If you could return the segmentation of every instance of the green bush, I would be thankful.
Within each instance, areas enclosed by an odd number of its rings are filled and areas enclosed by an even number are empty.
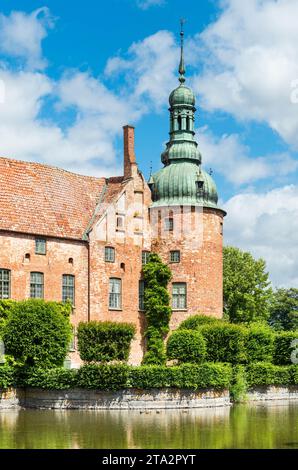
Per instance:
[[[108,322],[110,321],[102,322],[93,321],[88,323],[79,323],[77,334],[78,342],[78,347],[81,359],[88,362],[97,361],[127,360],[129,356],[130,345],[135,333],[135,329],[134,325],[128,323]]]
[[[12,300],[6,300],[0,299],[0,338],[2,338],[4,328],[9,315],[13,308],[16,302]]]
[[[56,368],[47,369],[35,368],[31,368],[25,372],[25,376],[23,376],[22,385],[23,386],[45,389],[53,389],[57,390],[64,389],[68,389],[77,386],[77,370],[74,369]]]
[[[65,314],[65,305],[54,302],[47,302],[37,299],[31,299],[26,301],[16,302],[10,312],[3,331],[3,340],[5,344],[5,352],[10,355],[18,362],[31,366],[49,367],[62,365],[67,354],[72,331],[69,319]]]
[[[202,335],[199,331],[187,330],[175,330],[170,336],[167,343],[167,355],[169,359],[176,359],[180,362],[193,362],[198,363],[203,362],[206,355],[206,345],[204,339]]]
[[[268,363],[261,362],[259,363],[253,363],[248,365],[246,369],[246,377],[247,383],[249,387],[261,385],[290,385],[293,381],[293,375],[291,367],[282,366],[278,366]]]
[[[238,402],[245,401],[247,396],[247,386],[246,373],[245,366],[243,365],[234,365],[233,370],[230,388],[230,392],[231,398],[234,402]]]
[[[298,340],[298,331],[296,332],[285,332],[277,333],[275,337],[274,346],[274,352],[273,363],[280,365],[285,365],[293,363],[293,358],[298,360],[298,341],[296,346],[291,345],[293,341]]]
[[[217,324],[206,325],[201,327],[200,330],[206,342],[207,351],[206,360],[212,362],[228,362],[234,364],[238,364],[246,361],[245,348],[246,328],[240,325],[221,323],[223,324],[215,323]]]
[[[112,391],[122,389],[127,387],[129,366],[122,363],[118,364],[87,364],[83,366],[78,370],[77,383],[79,387],[83,388],[103,390],[110,390]]]
[[[224,389],[229,387],[232,375],[232,370],[230,365],[226,364],[219,364],[205,363],[200,365],[190,364],[185,364],[178,366],[171,367],[161,366],[151,366],[131,367],[129,370],[129,386],[140,389],[159,388],[168,387],[186,389],[184,388],[194,389],[207,388]]]
[[[248,330],[247,335],[245,340],[245,344],[247,360],[249,363],[254,362],[272,362],[274,346],[274,334],[268,326],[260,324],[251,324]]]
[[[298,385],[298,366],[296,363],[295,365],[289,366],[291,375],[291,383],[294,385]]]
[[[196,329],[203,325],[208,324],[223,323],[223,320],[205,315],[195,315],[188,318],[182,322],[181,323],[178,328],[179,330],[182,329],[189,329],[191,330]]]
[[[6,364],[0,366],[0,389],[6,389],[14,385],[15,379],[15,372],[14,368]]]

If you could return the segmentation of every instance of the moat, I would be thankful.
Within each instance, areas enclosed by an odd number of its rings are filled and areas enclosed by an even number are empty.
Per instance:
[[[282,403],[276,404],[235,405],[231,407],[181,410],[155,410],[144,412],[123,410],[119,411],[37,410],[0,410],[0,448],[23,449],[39,449],[44,448],[57,449],[104,448],[109,449],[124,448],[195,448],[199,449],[226,448],[284,448],[289,449],[298,448],[298,403]]]

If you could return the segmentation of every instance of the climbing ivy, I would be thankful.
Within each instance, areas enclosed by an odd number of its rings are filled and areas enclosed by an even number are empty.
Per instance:
[[[151,253],[147,263],[143,267],[143,275],[145,284],[144,301],[144,306],[147,323],[147,327],[145,332],[145,336],[147,341],[147,351],[144,356],[143,364],[164,364],[166,361],[166,356],[164,343],[164,339],[169,331],[169,323],[171,315],[170,299],[167,287],[172,276],[171,271],[168,266],[164,264],[159,256],[155,253]]]

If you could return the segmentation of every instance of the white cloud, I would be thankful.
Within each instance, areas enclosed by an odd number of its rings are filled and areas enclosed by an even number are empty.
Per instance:
[[[250,150],[248,146],[244,145],[237,134],[223,135],[218,138],[211,133],[207,128],[200,128],[198,132],[199,147],[203,157],[203,164],[211,167],[224,176],[226,180],[236,185],[250,184],[258,180],[269,178],[279,181],[278,179],[292,173],[298,169],[298,161],[293,159],[288,153],[285,153],[260,156],[252,158],[249,154]]]
[[[262,193],[251,193],[239,194],[231,198],[225,205],[228,214],[225,220],[225,243],[250,251],[257,257],[261,257],[266,260],[271,279],[275,286],[285,286],[298,287],[298,186],[290,185]]]
[[[146,10],[151,7],[154,6],[160,6],[165,4],[167,2],[164,0],[136,0],[136,3],[138,7],[144,10]]]
[[[105,72],[107,77],[112,77],[124,72],[128,85],[132,86],[132,91],[135,99],[141,99],[150,107],[160,108],[161,105],[164,105],[168,98],[170,90],[177,86],[176,70],[178,66],[178,51],[173,35],[167,31],[158,31],[158,32],[146,38],[142,41],[132,44],[128,51],[128,58],[116,57],[110,59],[107,64]]]
[[[42,56],[41,42],[47,35],[47,30],[53,26],[53,19],[47,7],[43,7],[36,10],[29,14],[23,12],[13,11],[8,17],[0,13],[0,51],[3,53],[13,57],[25,59],[28,68],[32,69],[41,69],[45,67],[47,62]]]
[[[221,110],[231,113],[239,119],[265,122],[287,142],[298,150],[298,104],[291,103],[292,81],[298,78],[298,30],[297,26],[298,2],[293,0],[226,0],[221,2],[222,11],[218,19],[192,41],[192,57],[194,61],[202,60],[204,64],[203,73],[194,79],[195,90],[202,95],[203,105],[210,110]]]

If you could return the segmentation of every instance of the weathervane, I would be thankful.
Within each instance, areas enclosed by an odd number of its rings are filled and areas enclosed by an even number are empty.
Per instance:
[[[181,54],[179,68],[179,73],[180,75],[179,80],[182,85],[185,81],[184,74],[185,74],[184,55],[184,27],[183,29],[184,23],[187,21],[183,18],[181,18],[180,21],[181,28],[180,32],[181,50]]]

